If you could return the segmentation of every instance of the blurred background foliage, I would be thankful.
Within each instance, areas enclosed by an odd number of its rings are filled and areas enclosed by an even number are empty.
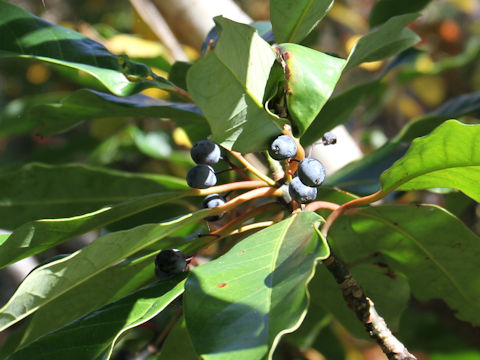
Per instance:
[[[1,59],[0,67],[0,166],[7,167],[35,161],[56,164],[78,162],[137,172],[165,173],[183,177],[192,164],[188,152],[191,145],[188,136],[171,122],[148,118],[130,118],[100,119],[85,123],[63,134],[44,138],[37,135],[33,124],[15,122],[26,115],[37,104],[58,101],[74,90],[85,87],[104,90],[80,73],[44,63],[14,59]],[[480,91],[480,2],[476,0],[434,0],[422,11],[423,15],[410,26],[421,38],[421,42],[408,54],[405,65],[389,72],[377,91],[370,93],[355,110],[345,125],[366,153],[372,152],[398,133],[411,120],[430,112],[451,98]],[[168,77],[175,58],[160,41],[129,1],[80,0],[16,0],[11,2],[49,21],[78,31],[102,43],[113,53],[127,55],[130,59],[148,64],[157,74]],[[400,338],[421,359],[442,360],[447,359],[480,360],[480,330],[456,319],[441,302],[421,303],[412,301],[401,322]],[[275,355],[279,359],[365,359],[372,360],[385,358],[378,348],[349,334],[329,315],[325,314],[324,321],[312,323],[308,333],[298,332],[285,337]],[[375,0],[342,0],[336,2],[328,15],[303,42],[310,47],[345,58],[357,39],[369,30],[369,15]],[[463,220],[476,232],[480,233],[479,206],[459,193],[411,192],[397,195],[396,202],[434,202],[444,206]],[[356,85],[371,81],[384,71],[389,61],[379,61],[364,64],[343,76],[335,92],[339,93]],[[142,327],[133,331],[120,343],[117,358],[122,360],[149,341],[149,328]],[[254,21],[269,20],[269,2],[265,0],[241,0],[236,2]],[[14,285],[8,278],[8,272],[1,271],[2,303],[8,298]],[[182,42],[182,50],[191,62],[200,56],[200,48]],[[148,89],[142,93],[153,97],[167,99],[168,93],[157,89]],[[465,116],[466,123],[475,120]],[[156,319],[159,327],[164,319]],[[65,248],[58,248],[58,253],[65,252]]]

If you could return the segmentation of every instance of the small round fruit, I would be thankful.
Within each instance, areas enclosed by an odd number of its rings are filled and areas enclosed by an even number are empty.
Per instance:
[[[311,187],[303,184],[299,177],[295,177],[289,185],[289,193],[293,200],[297,201],[298,203],[305,204],[310,202],[316,199],[317,194],[317,190],[315,187]]]
[[[190,169],[187,174],[186,179],[187,183],[190,187],[199,189],[203,189],[216,185],[217,179],[214,170],[211,166],[203,164],[199,164]]]
[[[156,276],[160,279],[165,279],[169,277],[173,276],[179,273],[186,271],[187,265],[187,261],[185,256],[180,250],[176,249],[166,249],[168,250],[163,250],[156,255],[155,260],[155,272]]]
[[[300,162],[298,168],[298,176],[303,183],[308,186],[316,187],[321,185],[325,179],[326,175],[325,169],[321,162],[313,158],[306,158]]]
[[[226,202],[224,198],[221,195],[217,194],[210,194],[203,199],[202,204],[202,208],[213,208],[224,205]],[[206,217],[205,220],[211,222],[220,220],[224,215],[223,212],[222,214]]]
[[[328,132],[323,135],[322,140],[323,145],[329,145],[336,144],[337,140],[337,138],[335,134],[331,132]]]
[[[297,150],[297,146],[293,138],[287,135],[279,135],[273,142],[268,150],[269,154],[273,159],[278,160],[282,160],[295,157]]]
[[[193,145],[190,151],[191,156],[194,162],[198,164],[215,165],[220,160],[221,154],[220,147],[215,143],[211,141],[207,140],[201,140]]]

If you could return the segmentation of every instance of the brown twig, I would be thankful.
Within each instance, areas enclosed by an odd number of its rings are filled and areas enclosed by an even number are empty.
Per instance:
[[[343,296],[347,304],[355,313],[358,319],[362,322],[370,337],[376,341],[380,346],[382,350],[390,360],[416,360],[415,356],[409,353],[408,349],[392,334],[383,318],[378,314],[372,301],[365,295],[364,291],[351,275],[345,263],[332,252],[331,254],[323,263],[334,277],[336,281],[340,286]]]

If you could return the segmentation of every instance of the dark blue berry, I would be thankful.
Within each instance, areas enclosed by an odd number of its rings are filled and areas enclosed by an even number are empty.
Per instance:
[[[317,194],[317,190],[315,187],[311,187],[306,185],[301,181],[299,177],[295,177],[291,182],[288,189],[290,194],[291,198],[299,203],[304,204],[308,203],[316,199]]]
[[[226,202],[224,198],[221,195],[217,194],[212,194],[205,197],[202,202],[202,208],[213,208],[224,205]],[[205,220],[211,222],[220,220],[224,215],[223,212],[222,214],[206,217]]]
[[[277,160],[281,160],[295,157],[297,150],[297,146],[293,138],[287,135],[279,135],[273,142],[268,150],[269,154],[273,159]]]
[[[186,179],[188,185],[193,188],[202,189],[210,187],[216,185],[217,179],[214,170],[211,166],[203,164],[199,164],[190,169],[187,174]]]
[[[298,176],[303,183],[308,186],[316,187],[321,185],[325,179],[326,175],[325,169],[321,162],[313,158],[306,158],[300,162],[298,168]]]
[[[198,164],[215,165],[220,160],[221,154],[220,147],[215,143],[211,141],[207,140],[201,140],[193,145],[190,151],[191,156],[194,162]]]
[[[182,272],[186,271],[187,265],[187,261],[185,256],[180,250],[176,249],[170,249],[166,250],[163,250],[156,255],[155,260],[155,272],[156,276],[160,279],[165,279],[175,275]]]

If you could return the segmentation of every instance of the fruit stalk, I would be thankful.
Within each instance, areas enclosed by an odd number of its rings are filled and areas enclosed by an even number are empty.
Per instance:
[[[332,252],[331,254],[323,263],[333,276],[339,285],[345,300],[350,309],[354,311],[357,317],[363,324],[370,337],[378,343],[382,350],[390,360],[416,360],[415,356],[409,353],[408,349],[392,334],[385,321],[376,311],[373,301],[365,295],[364,291],[351,275],[345,263]]]

